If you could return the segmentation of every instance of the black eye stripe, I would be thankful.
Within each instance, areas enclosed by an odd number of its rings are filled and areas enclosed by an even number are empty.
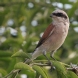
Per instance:
[[[66,20],[67,16],[62,13],[51,13],[56,16],[65,18]]]

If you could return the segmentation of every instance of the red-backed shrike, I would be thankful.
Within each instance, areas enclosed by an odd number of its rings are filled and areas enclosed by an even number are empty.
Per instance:
[[[67,13],[62,10],[58,10],[60,9],[53,11],[51,15],[49,16],[51,17],[53,21],[52,22],[47,28],[44,33],[37,46],[36,47],[35,51],[33,52],[31,60],[34,60],[35,59],[42,54],[47,54],[45,53],[50,52],[50,53],[52,56],[54,52],[63,44],[68,33],[69,25],[70,24],[69,21],[68,15],[66,14]]]

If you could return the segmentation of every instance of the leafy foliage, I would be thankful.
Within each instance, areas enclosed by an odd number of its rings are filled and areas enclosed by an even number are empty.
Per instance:
[[[67,65],[71,63],[77,64],[78,62],[78,25],[78,0],[17,0],[19,1],[13,0],[0,0],[0,78],[4,77],[7,78],[14,78],[15,75],[17,75],[17,78],[21,78],[22,73],[27,75],[27,78],[39,78],[41,75],[41,78],[76,78],[78,77],[74,72],[67,70],[68,66],[67,68],[66,63]],[[25,59],[26,58],[30,58],[31,56],[31,54],[34,50],[38,41],[41,36],[43,32],[46,28],[51,22],[51,18],[49,18],[49,17],[53,10],[57,9],[55,8],[59,8],[62,9],[67,12],[68,15],[70,19],[70,26],[69,33],[64,44],[63,45],[55,54],[54,57],[58,60],[62,62],[52,61],[51,61],[53,65],[57,69],[50,71],[49,65],[47,66],[45,66],[47,61],[44,57],[43,55],[37,58],[34,62],[29,65],[24,63],[22,63]],[[23,70],[18,74],[17,74],[14,68],[14,67]],[[12,74],[12,76],[10,76],[6,77],[6,75],[9,75]],[[52,60],[50,57],[48,58],[51,60]],[[31,73],[31,69],[33,70]],[[63,61],[64,63],[64,64],[62,63]],[[70,64],[69,67],[71,67]],[[48,54],[47,55],[48,57]]]

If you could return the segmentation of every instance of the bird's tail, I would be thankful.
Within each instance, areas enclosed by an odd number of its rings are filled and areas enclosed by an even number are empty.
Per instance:
[[[41,53],[40,49],[37,48],[33,53],[31,59],[32,60],[36,59],[36,58],[42,54],[42,51]]]
[[[28,59],[26,59],[24,63],[30,64],[28,63],[30,63],[35,59],[43,53],[37,48],[31,55],[32,56]]]

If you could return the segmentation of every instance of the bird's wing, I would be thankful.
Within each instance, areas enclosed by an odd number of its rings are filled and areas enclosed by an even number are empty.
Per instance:
[[[45,31],[43,35],[38,43],[36,47],[37,48],[41,45],[46,41],[46,38],[47,40],[49,36],[53,33],[55,26],[51,24],[50,24]]]

